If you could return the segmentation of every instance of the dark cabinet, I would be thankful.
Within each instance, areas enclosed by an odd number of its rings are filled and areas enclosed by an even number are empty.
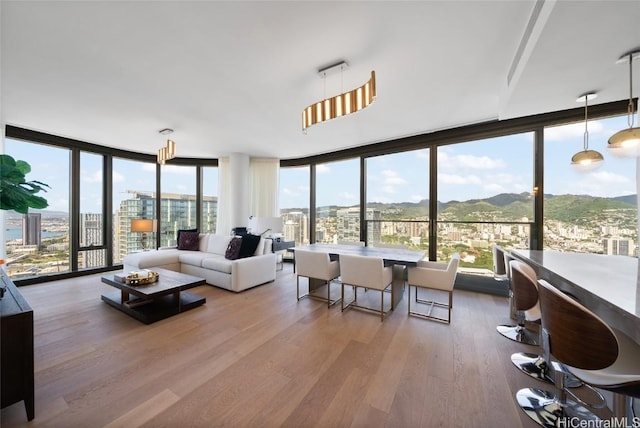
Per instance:
[[[11,405],[20,401],[24,401],[28,421],[34,419],[34,349],[33,326],[33,311],[11,280],[0,269],[0,287],[6,287],[4,295],[0,301],[0,399],[2,408]]]

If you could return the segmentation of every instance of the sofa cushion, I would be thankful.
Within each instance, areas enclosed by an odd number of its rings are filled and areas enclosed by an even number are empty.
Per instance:
[[[240,249],[239,258],[249,257],[253,256],[259,243],[260,243],[261,237],[260,235],[247,234],[242,237],[242,241]]]
[[[134,266],[139,269],[149,268],[151,267],[168,265],[179,262],[179,255],[180,251],[176,249],[168,249],[164,250],[154,250],[126,255],[123,261],[123,265]]]
[[[212,257],[210,256],[202,260],[202,267],[208,269],[229,274],[231,274],[232,268],[232,261],[228,260],[223,257]]]
[[[206,252],[224,256],[229,243],[232,237],[218,234],[210,234],[209,237]]]
[[[233,237],[230,241],[226,251],[225,254],[225,258],[230,260],[234,260],[238,258],[239,256],[240,251],[242,242],[242,238],[238,237]]]
[[[184,251],[179,254],[179,259],[180,263],[200,267],[202,267],[203,260],[211,256],[210,254],[197,251]]]
[[[178,249],[180,250],[199,251],[199,243],[200,239],[198,231],[182,231],[178,240]]]

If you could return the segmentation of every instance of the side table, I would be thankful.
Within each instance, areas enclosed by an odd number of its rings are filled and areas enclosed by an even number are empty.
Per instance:
[[[284,252],[288,252],[291,248],[295,247],[295,241],[281,241],[273,240],[272,251],[275,253],[279,253],[283,254]],[[279,262],[280,266],[279,270],[283,270],[283,259],[281,258]],[[295,271],[295,255],[293,261],[294,273]]]

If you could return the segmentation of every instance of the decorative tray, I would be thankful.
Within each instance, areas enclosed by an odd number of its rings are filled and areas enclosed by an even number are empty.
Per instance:
[[[128,285],[145,285],[153,283],[157,281],[159,276],[157,272],[145,269],[143,270],[132,271],[126,274],[123,278],[123,282]]]

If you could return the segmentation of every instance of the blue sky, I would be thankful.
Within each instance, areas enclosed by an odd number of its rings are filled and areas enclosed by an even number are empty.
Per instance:
[[[533,185],[533,169],[531,163],[534,137],[530,133],[440,147],[438,154],[439,201],[464,200],[489,197],[504,192],[530,192]],[[635,174],[636,160],[616,158],[606,151],[606,143],[609,137],[619,130],[628,127],[626,116],[589,122],[589,148],[600,151],[605,157],[604,165],[598,170],[588,173],[578,173],[570,165],[571,156],[583,148],[584,122],[545,129],[545,193],[558,194],[587,194],[595,196],[618,196],[636,193]],[[415,202],[428,197],[429,149],[370,158],[367,162],[368,200],[372,202]],[[5,139],[5,152],[32,165],[32,172],[26,178],[47,183],[52,187],[45,195],[52,210],[68,211],[68,151],[41,145],[26,145]],[[359,199],[359,160],[354,159],[317,165],[317,205],[356,205]],[[155,164],[142,164],[118,159],[114,166],[114,186],[115,202],[128,197],[127,189],[153,192],[155,188]],[[309,183],[308,168],[282,169],[280,184],[280,207],[308,207]],[[81,181],[82,203],[88,212],[99,212],[101,199],[100,187],[101,167],[97,156],[88,155],[82,158]],[[163,192],[182,193],[195,193],[195,168],[164,165],[163,170]],[[205,176],[205,194],[217,195],[217,175],[210,169]]]

